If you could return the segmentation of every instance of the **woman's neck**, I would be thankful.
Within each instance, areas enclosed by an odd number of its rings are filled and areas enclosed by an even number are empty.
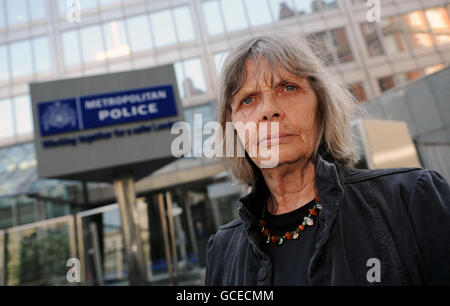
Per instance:
[[[271,214],[276,215],[286,213],[294,210],[310,202],[315,196],[317,192],[315,184],[315,167],[313,162],[309,160],[305,161],[300,160],[292,164],[285,164],[279,167],[269,169],[265,168],[261,170],[270,193],[268,201],[268,210]]]

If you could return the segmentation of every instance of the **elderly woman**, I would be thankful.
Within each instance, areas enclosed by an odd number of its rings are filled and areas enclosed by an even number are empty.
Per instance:
[[[224,130],[227,122],[248,124],[278,123],[279,133],[272,133],[270,128],[267,135],[257,135],[271,148],[276,147],[278,163],[271,167],[263,167],[260,154],[249,155],[250,142],[239,137],[245,150],[245,157],[224,157],[225,165],[237,180],[251,187],[250,193],[241,199],[240,218],[223,226],[208,240],[207,255],[206,285],[363,285],[370,284],[393,285],[450,285],[450,187],[437,172],[416,168],[365,170],[351,168],[358,158],[352,138],[350,119],[357,105],[347,89],[328,73],[303,36],[295,35],[277,34],[248,39],[232,50],[223,65],[219,83],[219,119]]]

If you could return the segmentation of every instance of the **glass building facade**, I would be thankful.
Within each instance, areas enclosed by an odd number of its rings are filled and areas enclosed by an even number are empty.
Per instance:
[[[12,228],[59,217],[75,215],[102,205],[114,205],[113,189],[107,184],[38,179],[36,169],[36,158],[32,142],[33,130],[29,83],[131,70],[173,63],[187,122],[192,121],[195,113],[202,113],[204,123],[216,117],[217,76],[228,49],[241,39],[273,30],[298,30],[315,39],[322,59],[332,73],[346,84],[359,101],[372,100],[384,91],[444,68],[450,60],[450,2],[445,0],[381,0],[381,22],[368,23],[366,0],[80,0],[0,0],[0,230],[0,247],[12,242],[4,238]],[[158,272],[167,270],[159,229],[151,220],[159,219],[152,193],[155,189],[169,188],[158,184],[163,179],[168,181],[175,200],[184,211],[179,218],[178,257],[185,260],[186,267],[204,265],[203,249],[206,237],[220,225],[235,216],[227,202],[238,200],[239,191],[219,197],[212,194],[206,186],[230,181],[216,161],[193,158],[180,160],[165,167],[137,184],[138,193],[145,205],[150,225],[144,235],[149,243],[149,274],[158,283]],[[102,236],[100,247],[104,277],[98,277],[98,261],[94,261],[85,278],[93,283],[110,282],[127,277],[124,269],[123,246],[117,226],[119,221],[117,208],[79,217],[91,220],[80,225],[86,233],[88,249],[95,253],[95,244],[90,237],[94,223]],[[32,283],[40,279],[56,279],[38,270],[31,279],[11,271],[21,266],[15,261],[21,245],[10,245],[7,257],[5,247],[0,255],[0,282],[7,284]],[[45,232],[54,227],[54,240],[77,226],[64,219],[64,226],[50,223],[23,229],[20,241],[31,244]],[[74,247],[68,239],[62,251],[68,258]],[[88,198],[90,205],[82,205]]]

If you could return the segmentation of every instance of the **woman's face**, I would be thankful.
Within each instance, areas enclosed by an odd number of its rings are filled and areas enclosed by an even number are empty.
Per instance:
[[[247,152],[259,152],[254,155],[249,154],[254,163],[261,168],[261,163],[264,159],[259,150],[255,151],[255,146],[265,144],[271,152],[278,151],[278,161],[277,166],[288,163],[292,163],[304,158],[309,158],[312,154],[317,137],[318,125],[318,119],[317,110],[318,102],[314,91],[307,79],[296,76],[281,68],[279,70],[281,75],[273,73],[273,83],[267,78],[269,66],[264,58],[260,58],[258,65],[252,60],[246,60],[246,71],[247,79],[240,90],[233,96],[231,104],[231,119],[234,124],[240,122],[244,124],[251,123],[256,124],[257,142],[249,141],[249,135],[243,140],[243,134],[238,132]],[[278,133],[269,131],[271,122],[278,122],[279,126]],[[268,131],[264,136],[259,128],[264,123],[269,123]],[[267,138],[266,143],[263,138]]]

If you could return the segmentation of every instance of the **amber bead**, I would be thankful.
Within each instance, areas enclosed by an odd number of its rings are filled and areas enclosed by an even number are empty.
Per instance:
[[[268,236],[270,233],[271,232],[267,229],[266,228],[263,232],[264,236]]]
[[[313,216],[317,216],[317,212],[313,209],[309,209],[310,214]]]
[[[276,243],[278,240],[277,236],[273,235],[272,237],[271,235],[271,239],[272,243]]]
[[[259,226],[262,227],[266,225],[266,224],[265,220],[260,220],[259,222]]]
[[[298,226],[301,231],[303,231],[305,227],[303,226],[305,225],[300,225]]]
[[[290,240],[291,238],[291,236],[289,232],[286,232],[285,235],[286,239]]]
[[[315,198],[316,202],[320,202],[320,199],[319,195],[315,195],[317,196]]]

